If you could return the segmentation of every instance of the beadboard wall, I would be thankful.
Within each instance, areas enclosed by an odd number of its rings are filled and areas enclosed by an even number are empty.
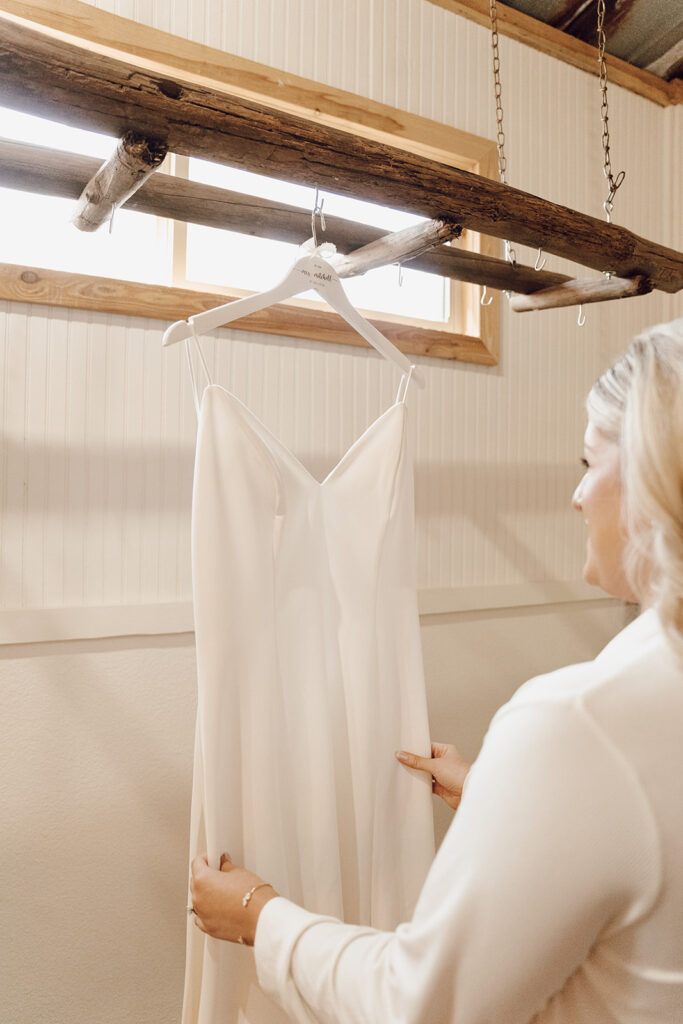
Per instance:
[[[0,306],[0,355],[3,379],[0,640],[51,639],[80,632],[63,610],[105,609],[144,608],[162,609],[156,631],[190,626],[189,518],[195,423],[182,352],[160,348],[163,323],[3,302]],[[578,328],[575,309],[512,315],[500,293],[495,293],[501,322],[501,361],[494,369],[423,359],[427,388],[410,397],[410,417],[416,473],[418,579],[424,608],[442,611],[478,602],[520,601],[518,588],[537,583],[557,599],[589,595],[580,584],[584,526],[568,505],[578,474],[585,392],[598,374],[638,328],[682,314],[681,298],[662,294],[586,308],[586,325]],[[424,0],[248,0],[155,2],[97,3],[108,11],[488,137],[496,135],[490,73],[489,32]],[[205,341],[215,379],[233,389],[316,474],[325,471],[394,397],[396,373],[373,352],[223,330]],[[509,183],[599,217],[604,194],[597,79],[504,37],[501,50]],[[661,108],[616,86],[609,91],[613,166],[628,173],[616,200],[615,220],[647,237],[678,248],[682,244],[682,210],[675,155],[681,151],[681,108]],[[565,270],[570,264],[549,256],[547,268]],[[535,254],[518,246],[518,256],[533,261]]]

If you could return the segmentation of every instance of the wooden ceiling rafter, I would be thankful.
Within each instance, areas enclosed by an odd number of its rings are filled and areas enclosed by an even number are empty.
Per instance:
[[[500,34],[537,50],[594,76],[599,76],[598,51],[595,46],[499,1],[497,5],[498,30]],[[677,79],[666,81],[650,71],[639,68],[628,62],[606,53],[606,61],[610,83],[620,86],[662,106],[683,104],[683,80]],[[490,29],[490,0],[428,0],[431,4]]]

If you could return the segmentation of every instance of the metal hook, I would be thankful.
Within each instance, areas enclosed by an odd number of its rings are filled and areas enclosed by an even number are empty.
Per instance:
[[[505,249],[505,258],[514,268],[517,264],[516,253],[509,240],[505,239],[504,241]]]
[[[398,283],[399,289],[403,284],[403,265],[400,263],[398,263]]]
[[[545,265],[546,261],[545,256],[539,266],[539,261],[541,258],[542,252],[542,248],[539,246],[534,267],[534,271],[541,271]]]
[[[618,190],[622,185],[625,178],[625,171],[621,170],[615,178],[605,170],[604,172],[609,182],[609,190],[607,198],[603,204],[603,208],[606,214],[607,223],[611,223],[611,216],[614,204],[613,201]]]
[[[482,294],[480,300],[480,304],[483,306],[488,306],[492,303],[493,299],[492,294],[486,301],[487,288],[484,284]]]
[[[581,304],[579,307],[579,311],[577,319],[577,323],[579,327],[582,327],[585,323],[586,318],[583,312],[583,308]]]
[[[316,184],[315,193],[314,205],[311,216],[312,234],[315,249],[318,247],[318,242],[316,228],[316,215],[320,215],[320,222],[322,231],[325,232],[326,229],[325,220],[323,209],[324,203],[324,196],[319,202],[319,190]]]

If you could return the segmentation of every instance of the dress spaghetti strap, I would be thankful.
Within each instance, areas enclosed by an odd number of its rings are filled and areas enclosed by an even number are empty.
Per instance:
[[[412,376],[413,372],[415,369],[415,364],[411,364],[409,371],[403,374],[399,383],[395,404],[401,404],[405,403],[408,389]]]
[[[206,381],[206,386],[210,386],[213,382],[199,340],[194,324],[190,320],[190,325],[192,328],[192,339],[186,338],[184,343],[192,389],[193,399],[197,415],[199,417],[200,404],[201,396],[191,348],[191,344],[194,344]]]

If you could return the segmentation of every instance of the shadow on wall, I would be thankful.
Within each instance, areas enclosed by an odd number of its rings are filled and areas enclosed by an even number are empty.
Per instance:
[[[141,578],[140,594],[159,593],[189,578],[188,525],[191,506],[194,456],[194,445],[170,446],[93,447],[31,446],[27,459],[22,445],[9,443],[7,460],[9,485],[4,496],[6,556],[17,565],[28,543],[36,556],[50,547],[70,562],[71,595],[89,565],[94,595],[101,591],[117,595],[115,601],[128,599],[120,580]],[[415,494],[420,543],[429,544],[424,568],[430,585],[501,582],[507,580],[575,579],[580,575],[582,543],[580,518],[570,510],[571,495],[578,480],[578,466],[569,462],[520,464],[446,462],[417,462]],[[297,456],[316,477],[323,477],[329,459],[303,453]],[[181,570],[170,565],[168,551],[181,552]],[[23,586],[41,585],[41,565],[35,565],[35,580],[23,580]],[[54,592],[60,592],[54,574],[60,572],[57,563],[50,582]],[[437,563],[442,558],[450,560],[448,566]]]
[[[595,601],[558,604],[554,597],[545,605],[542,597],[543,581],[549,580],[548,565],[544,558],[553,554],[540,544],[559,547],[563,562],[575,565],[567,579],[580,580],[584,554],[584,527],[581,517],[571,509],[571,498],[579,476],[577,464],[562,464],[543,466],[456,465],[440,464],[416,467],[416,502],[418,515],[452,514],[470,522],[490,547],[501,553],[503,563],[524,579],[538,584],[538,604],[521,608],[492,607],[449,615],[431,615],[422,620],[425,628],[458,624],[466,629],[458,631],[458,644],[444,654],[448,664],[463,667],[461,644],[468,645],[468,637],[477,635],[487,651],[480,650],[474,659],[477,665],[488,664],[491,676],[484,686],[486,710],[483,717],[487,722],[494,710],[489,693],[496,690],[496,673],[506,674],[508,666],[515,666],[516,674],[510,693],[532,675],[595,656],[613,634],[626,625],[634,610],[595,588]],[[535,520],[565,512],[554,536],[547,529],[534,532],[531,527]],[[523,618],[538,622],[540,632],[535,639],[516,628]],[[449,508],[437,508],[428,502],[431,493],[450,500]],[[561,649],[548,639],[550,623],[562,638]],[[577,527],[575,533],[562,532],[564,521]],[[526,528],[521,530],[517,523],[526,517]],[[437,478],[442,484],[438,490],[433,486]]]
[[[195,446],[79,446],[70,442],[69,448],[31,443],[28,455],[25,446],[5,440],[7,465],[23,471],[9,473],[5,507],[10,510],[49,508],[51,500],[67,502],[77,508],[98,508],[130,504],[137,498],[138,507],[156,508],[172,499],[175,507],[190,507]],[[528,463],[518,466],[503,463],[417,462],[416,467],[416,509],[418,514],[450,511],[476,521],[480,519],[482,509],[503,511],[508,515],[530,510],[553,512],[568,506],[578,479],[578,466],[573,463],[550,464]],[[323,477],[330,464],[329,456],[303,450],[295,456],[317,477]]]
[[[417,515],[433,512],[458,514],[476,522],[481,521],[483,511],[495,521],[501,511],[510,516],[522,512],[552,512],[563,511],[570,507],[572,494],[579,481],[578,463],[556,463],[550,464],[528,463],[518,466],[502,463],[476,463],[431,462],[427,464],[417,463],[415,473],[416,509]],[[434,495],[439,496],[439,503],[433,500]]]

